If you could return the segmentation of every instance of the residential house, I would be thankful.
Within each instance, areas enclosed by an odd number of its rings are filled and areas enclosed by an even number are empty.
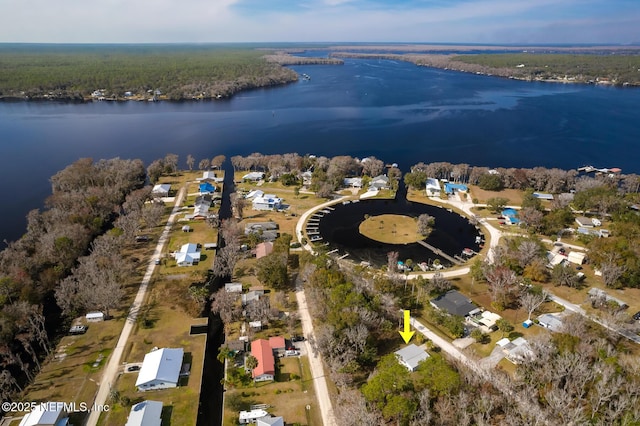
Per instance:
[[[426,195],[429,196],[439,196],[441,191],[440,183],[437,179],[433,178],[427,178],[426,185]]]
[[[535,192],[531,195],[533,195],[533,197],[543,200],[547,200],[550,201],[554,199],[554,197],[552,194],[548,193],[545,193]]]
[[[276,417],[272,416],[265,416],[267,417],[258,418],[256,421],[256,426],[285,426],[284,422],[283,417],[279,416]]]
[[[200,262],[201,253],[197,245],[193,243],[187,243],[182,246],[179,252],[175,253],[174,256],[176,260],[178,266],[191,266],[196,265]]]
[[[468,189],[467,185],[454,183],[450,182],[445,182],[444,187],[446,195],[447,194],[451,195],[455,193],[456,192],[462,192],[467,193]]]
[[[423,349],[419,347],[414,344],[411,344],[395,352],[396,357],[399,363],[407,368],[411,372],[415,371],[418,367],[419,363],[429,358],[429,354]]]
[[[278,236],[278,224],[274,222],[253,222],[255,223],[250,223],[245,226],[245,235],[253,234],[258,234],[265,241],[271,241],[275,240]]]
[[[262,197],[264,196],[264,192],[261,190],[250,190],[245,196],[246,199],[253,199],[257,197]]]
[[[266,194],[261,197],[255,197],[252,201],[252,208],[255,210],[277,210],[281,208],[282,200],[273,194]]]
[[[273,336],[269,338],[269,344],[274,353],[279,356],[283,354],[285,354],[284,353],[286,349],[286,343],[284,337],[280,336]]]
[[[579,265],[581,265],[585,262],[586,254],[582,252],[577,252],[573,251],[568,254],[567,260],[572,263]]]
[[[362,178],[358,177],[349,177],[343,179],[343,185],[348,188],[362,188]]]
[[[263,418],[269,416],[269,413],[262,409],[256,409],[249,411],[239,411],[239,424],[247,424],[256,422],[258,419]]]
[[[308,170],[302,173],[301,173],[300,177],[302,180],[303,181],[303,185],[307,186],[311,185],[312,181],[312,171]]]
[[[623,301],[610,295],[603,290],[594,287],[589,290],[588,293],[591,298],[594,299],[600,298],[605,300],[607,302],[614,302],[619,305],[620,309],[625,309],[629,306]]]
[[[153,187],[153,188],[151,192],[152,196],[156,198],[159,198],[168,197],[170,192],[171,186],[170,184],[158,184]]]
[[[225,291],[228,293],[242,293],[243,289],[242,284],[237,282],[235,283],[225,283]]]
[[[24,416],[18,426],[69,426],[69,419],[65,410],[65,403],[59,402],[44,402],[34,407]]]
[[[251,290],[246,293],[242,294],[241,299],[243,307],[244,306],[253,302],[257,301],[265,294],[264,290]]]
[[[247,174],[245,174],[242,178],[242,180],[247,181],[251,181],[255,182],[264,179],[265,174],[261,172],[251,172]]]
[[[163,403],[159,401],[154,401],[146,400],[132,406],[127,422],[125,426],[161,426],[161,419]]]
[[[389,178],[385,175],[380,175],[371,179],[370,183],[369,184],[369,190],[377,190],[390,189],[390,183]]]
[[[446,293],[430,301],[430,304],[436,308],[449,314],[464,317],[481,312],[479,308],[469,299],[456,290],[451,290]]]
[[[575,221],[578,225],[579,226],[585,228],[591,228],[594,226],[592,221],[590,218],[584,217],[577,217],[575,220]]]
[[[555,332],[563,332],[563,323],[559,315],[546,313],[538,316],[538,321],[539,325],[548,329]]]
[[[184,352],[182,348],[161,348],[146,354],[135,385],[141,391],[153,390],[177,387],[182,365]]]
[[[531,349],[527,340],[522,337],[519,337],[514,340],[510,341],[506,338],[500,340],[497,344],[502,347],[503,352],[506,354],[506,358],[513,363],[517,364],[521,362],[527,358],[533,355]]]
[[[258,360],[258,366],[252,370],[252,376],[255,382],[275,380],[275,361],[272,349],[268,340],[262,339],[252,341],[251,346],[251,354]]]
[[[210,171],[204,171],[202,177],[197,179],[199,181],[221,182],[224,178],[218,178],[216,172]]]
[[[468,317],[471,323],[478,325],[481,330],[486,333],[489,333],[497,330],[498,328],[496,324],[498,320],[502,318],[501,316],[495,313],[488,311],[484,311],[482,312]]]
[[[199,183],[199,193],[202,194],[212,194],[216,191],[216,187],[210,183],[209,182]]]
[[[273,247],[274,243],[272,242],[266,241],[268,242],[263,242],[258,244],[256,247],[255,251],[256,255],[256,259],[259,259],[265,257],[273,252]]]

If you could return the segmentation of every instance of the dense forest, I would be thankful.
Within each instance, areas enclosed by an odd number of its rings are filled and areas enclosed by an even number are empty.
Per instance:
[[[204,45],[45,45],[0,45],[0,98],[88,100],[92,99],[125,100],[156,100],[163,99],[178,100],[228,97],[241,90],[287,83],[298,79],[294,71],[266,61],[263,57],[267,53],[250,48]]]

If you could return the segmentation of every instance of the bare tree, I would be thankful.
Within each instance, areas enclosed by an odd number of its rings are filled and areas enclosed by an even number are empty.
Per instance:
[[[144,221],[147,227],[151,228],[155,227],[159,225],[163,216],[165,213],[165,206],[163,202],[159,201],[160,202],[152,202],[145,205],[141,212],[141,217]]]
[[[337,423],[343,426],[378,426],[385,423],[381,415],[374,407],[368,406],[361,392],[353,389],[342,388],[338,394],[336,408],[335,412]],[[422,423],[423,426],[428,423]]]
[[[234,212],[237,219],[242,220],[243,218],[243,213],[247,203],[245,198],[236,192],[235,192],[230,195],[231,207]]]
[[[211,167],[219,169],[226,160],[226,156],[222,155],[218,155],[214,157],[213,157],[211,161]]]
[[[198,167],[201,170],[206,170],[210,168],[210,160],[207,158],[200,160]]]
[[[532,313],[548,299],[549,295],[547,291],[543,289],[540,293],[534,292],[525,292],[520,295],[519,301],[523,308],[527,311],[528,315],[528,320],[530,320]]]
[[[515,290],[515,285],[517,281],[517,276],[513,271],[503,266],[496,266],[498,267],[489,268],[485,273],[485,277],[489,285],[489,289],[492,299],[492,301],[503,307],[507,306],[512,302],[511,298]]]
[[[373,177],[380,175],[384,170],[384,162],[374,157],[367,157],[361,161],[362,166],[363,168],[362,172],[367,175]]]
[[[619,265],[612,260],[608,260],[600,265],[599,270],[601,271],[604,284],[608,287],[613,288],[621,277],[627,269],[623,266]]]
[[[399,253],[396,251],[391,251],[387,253],[387,270],[389,274],[393,274],[393,273],[397,272],[398,261]]]
[[[190,171],[192,171],[195,163],[195,158],[190,154],[188,154],[186,158],[186,163]]]
[[[452,288],[452,282],[445,278],[443,274],[439,272],[436,272],[429,281],[430,287],[432,291],[440,294],[446,292]]]
[[[422,214],[418,216],[417,222],[418,228],[418,233],[424,237],[428,237],[431,233],[433,231],[433,227],[435,223],[435,219],[433,216],[426,214]]]
[[[169,174],[175,174],[177,171],[178,160],[179,158],[177,154],[173,154],[169,153],[170,154],[166,154],[164,160],[165,172]]]
[[[211,309],[213,313],[217,313],[222,319],[226,334],[230,329],[231,323],[239,317],[240,310],[238,294],[234,293],[228,292],[223,288],[220,288],[217,292],[212,295]]]

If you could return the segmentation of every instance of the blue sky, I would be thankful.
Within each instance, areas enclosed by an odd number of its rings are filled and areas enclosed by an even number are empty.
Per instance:
[[[640,42],[640,0],[291,0],[0,0],[0,42],[136,43],[141,42],[339,42],[443,42],[466,43],[623,43]]]

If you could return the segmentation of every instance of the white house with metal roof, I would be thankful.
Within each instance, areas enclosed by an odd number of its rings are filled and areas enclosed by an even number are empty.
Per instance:
[[[35,407],[25,415],[19,424],[19,426],[67,426],[70,422],[65,410],[65,404],[61,402],[43,402]]]
[[[416,370],[420,362],[425,360],[429,358],[429,354],[424,350],[414,344],[411,344],[395,352],[396,357],[399,363],[407,368],[411,372]]]
[[[146,354],[135,385],[141,391],[153,390],[177,387],[181,370],[184,352],[182,348],[161,348]]]
[[[171,186],[170,184],[158,184],[153,187],[152,191],[152,195],[155,197],[168,197]]]
[[[201,253],[198,248],[197,244],[191,243],[187,243],[182,246],[179,252],[175,253],[174,257],[175,257],[178,266],[192,266],[199,263],[200,259]]]
[[[161,418],[163,403],[158,401],[152,401],[146,400],[132,406],[127,422],[125,426],[161,426]]]

